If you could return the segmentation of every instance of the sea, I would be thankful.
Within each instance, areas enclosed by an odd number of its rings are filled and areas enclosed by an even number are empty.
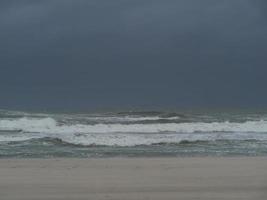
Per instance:
[[[138,110],[102,112],[28,112],[4,110],[0,110],[0,158],[51,158],[66,157],[81,158],[124,157],[166,157],[221,156],[267,156],[267,111],[254,111],[240,110],[236,111],[228,110],[223,111],[219,110],[183,111],[147,111]]]

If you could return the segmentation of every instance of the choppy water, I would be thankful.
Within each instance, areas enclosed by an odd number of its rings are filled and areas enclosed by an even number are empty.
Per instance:
[[[224,156],[233,156],[237,155],[248,156],[258,156],[267,155],[267,112],[201,112],[197,113],[189,112],[157,112],[153,111],[147,112],[120,112],[77,114],[30,113],[2,110],[0,110],[0,157],[99,157],[122,156],[203,156],[209,155]]]

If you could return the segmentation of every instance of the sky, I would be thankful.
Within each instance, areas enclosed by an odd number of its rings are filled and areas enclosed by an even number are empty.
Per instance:
[[[7,109],[75,109],[114,108],[141,107],[146,108],[153,107],[157,108],[172,107],[178,108],[187,107],[267,107],[267,1],[263,0],[163,0],[81,0],[77,1],[73,0],[0,0],[0,108]]]

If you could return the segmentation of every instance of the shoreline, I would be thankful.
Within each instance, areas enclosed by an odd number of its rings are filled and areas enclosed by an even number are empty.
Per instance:
[[[134,159],[139,160],[146,159],[144,160],[163,159],[216,159],[241,159],[252,158],[258,159],[262,158],[267,160],[267,155],[218,155],[195,155],[175,156],[169,156],[163,155],[165,156],[117,156],[97,157],[47,157],[0,157],[0,161],[2,160],[6,161],[11,160],[22,160],[20,161],[27,160],[54,160],[58,161],[63,160],[125,160],[123,159],[128,160]]]
[[[106,159],[110,160],[111,159],[115,160],[126,159],[199,159],[204,159],[208,158],[215,159],[224,159],[230,158],[228,159],[235,158],[239,159],[248,158],[266,158],[267,160],[267,155],[236,155],[232,154],[234,155],[182,155],[176,156],[170,155],[166,155],[160,156],[162,155],[149,156],[143,155],[145,156],[104,156],[96,157],[98,156],[86,157],[76,157],[72,156],[66,157],[68,156],[63,156],[39,157],[0,157],[0,161],[3,160],[73,160],[71,159],[78,160],[102,160]]]
[[[151,199],[156,200],[167,199],[189,199],[187,200],[199,199],[203,200],[220,199],[265,200],[267,196],[267,157],[177,157],[173,158],[151,157],[149,158],[47,158],[42,159],[38,158],[17,159],[17,158],[0,159],[0,194],[1,200],[56,200],[60,199],[64,200],[107,199],[120,199],[124,200],[139,199]]]

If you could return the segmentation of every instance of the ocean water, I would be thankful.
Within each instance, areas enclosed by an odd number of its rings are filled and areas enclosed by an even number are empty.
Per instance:
[[[267,155],[267,112],[252,111],[248,112],[242,111],[228,112],[216,111],[189,112],[149,111],[109,112],[91,113],[36,113],[0,110],[0,158],[7,158],[11,157],[24,158],[30,157],[37,158],[64,157],[128,157],[179,156],[262,156]]]

